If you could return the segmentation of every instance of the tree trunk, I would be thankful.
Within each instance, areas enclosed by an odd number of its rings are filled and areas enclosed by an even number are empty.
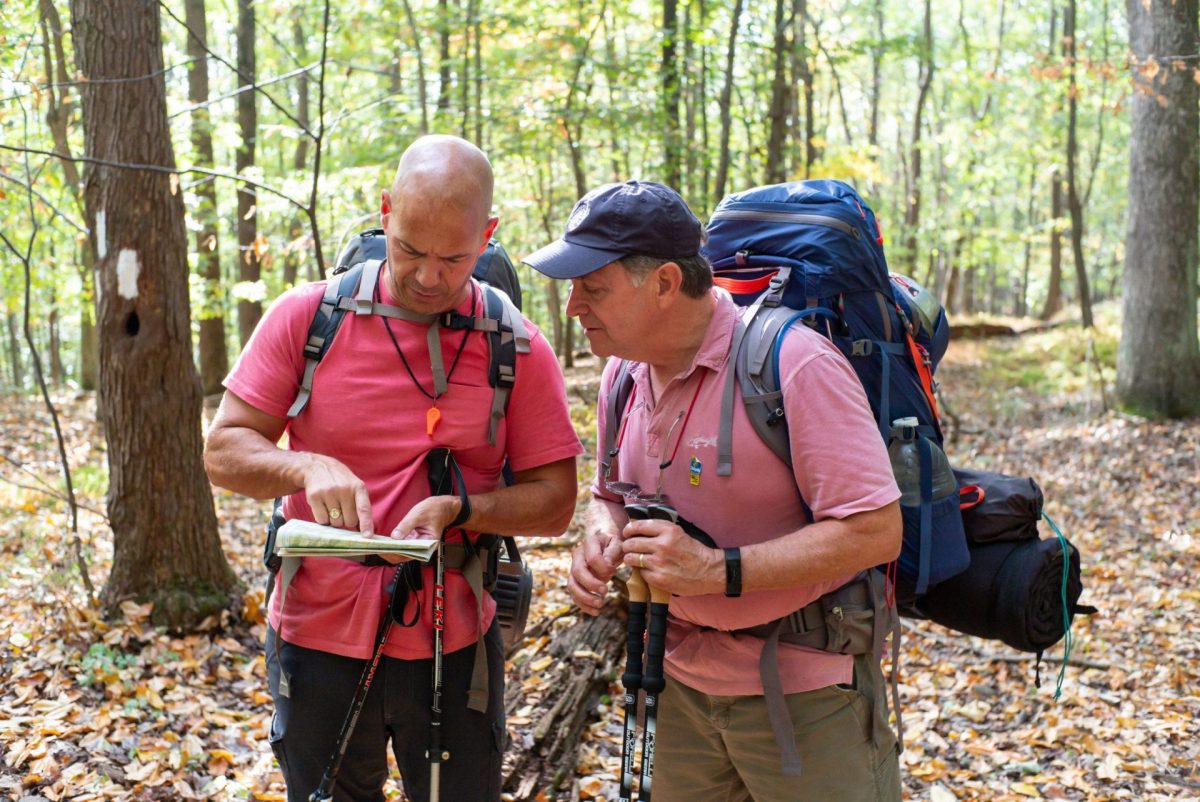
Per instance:
[[[18,392],[24,388],[24,371],[22,359],[22,346],[18,331],[16,316],[7,312],[6,317],[8,333],[10,362],[12,386]]]
[[[437,105],[437,111],[439,115],[449,110],[449,101],[451,86],[452,67],[450,56],[450,24],[448,0],[438,0],[436,29],[439,45],[439,91]]]
[[[793,12],[796,44],[792,49],[795,56],[795,65],[794,74],[801,87],[804,101],[804,175],[806,179],[811,177],[812,166],[818,157],[815,132],[813,75],[810,63],[810,52],[808,44],[807,22],[808,18],[807,0],[795,0]],[[844,121],[848,132],[848,123]]]
[[[1182,69],[1171,63],[1156,63],[1159,74],[1152,79],[1148,62],[1157,54],[1197,53],[1198,0],[1155,0],[1147,5],[1140,0],[1126,0],[1133,64],[1129,200],[1122,310],[1123,330],[1118,353],[1117,390],[1123,404],[1144,415],[1175,417],[1200,415],[1200,349],[1197,337],[1197,247],[1198,171],[1197,149],[1200,144],[1197,86],[1191,61]]]
[[[725,76],[719,102],[720,114],[720,138],[718,164],[714,184],[714,204],[724,197],[730,159],[730,145],[732,118],[731,111],[736,41],[744,0],[735,0],[730,23],[730,30],[726,55]]]
[[[61,340],[60,335],[59,312],[56,293],[53,284],[50,288],[50,298],[49,313],[47,322],[50,371],[50,382],[52,386],[60,386],[64,383],[65,373],[61,357]]]
[[[482,30],[482,17],[479,0],[470,0],[470,10],[473,39],[474,81],[475,86],[474,99],[474,142],[480,148],[486,150],[484,139],[484,124],[482,96],[484,85],[484,78],[481,40]]]
[[[46,76],[47,121],[57,152],[70,156],[72,149],[68,136],[72,104],[65,93],[70,83],[63,43],[64,36],[60,16],[53,0],[39,0],[39,10],[44,46],[44,60]],[[94,267],[92,251],[86,247],[81,249],[78,269],[82,287],[82,307],[80,311],[80,361],[79,384],[82,390],[95,390],[98,385],[98,343],[95,330]],[[67,184],[71,189],[72,198],[82,218],[86,216],[83,197],[84,189],[76,163],[68,158],[59,160]]]
[[[931,9],[931,0],[925,0],[924,7],[923,38],[920,50],[920,83],[913,124],[911,146],[911,158],[908,201],[905,208],[906,256],[909,262],[911,274],[914,275],[919,261],[917,254],[921,204],[921,191],[922,155],[921,144],[924,108],[934,74],[934,60]]]
[[[222,393],[222,382],[228,370],[228,357],[225,333],[224,300],[221,285],[221,268],[217,226],[217,203],[214,183],[210,180],[200,183],[195,190],[198,200],[195,212],[195,234],[196,252],[203,281],[199,314],[199,355],[201,379],[204,395]],[[212,169],[215,163],[212,136],[212,124],[206,104],[209,94],[207,47],[207,25],[204,0],[185,0],[186,25],[188,29],[187,52],[192,61],[188,68],[189,101],[195,106],[191,114],[191,137],[196,165]]]
[[[296,210],[289,224],[288,234],[289,242],[284,254],[283,267],[283,280],[285,288],[296,285],[301,264],[305,261],[309,249],[306,245],[306,220],[303,212]],[[309,129],[311,120],[310,107],[310,79],[308,73],[304,73],[296,78],[296,119],[303,128]],[[296,13],[292,21],[293,46],[296,59],[302,63],[307,63],[308,58],[302,14]],[[298,172],[307,169],[310,138],[302,132],[293,155],[293,169]],[[399,93],[399,53],[397,49],[395,66],[391,76],[391,88],[393,92]]]
[[[681,165],[682,161],[682,144],[679,124],[680,112],[680,75],[677,52],[678,29],[677,0],[663,0],[661,63],[661,79],[664,129],[664,180],[667,185],[678,190],[682,185]]]
[[[153,622],[186,629],[230,606],[239,592],[238,581],[221,551],[210,485],[202,468],[201,385],[192,360],[183,201],[173,173],[95,165],[89,167],[86,182],[87,217],[97,255],[101,362],[99,411],[106,433],[109,474],[108,511],[114,546],[112,570],[103,596],[108,610],[115,613],[127,598],[154,601]],[[71,0],[78,74],[88,79],[83,84],[85,154],[89,159],[175,168],[166,107],[159,5],[155,0]]]
[[[417,70],[417,80],[418,102],[420,113],[420,126],[419,133],[423,135],[429,132],[427,93],[424,69],[424,59],[421,47],[422,36],[413,16],[410,0],[401,0],[411,36],[411,44],[415,58]]]
[[[1014,314],[1019,317],[1025,317],[1028,313],[1028,287],[1032,256],[1033,239],[1031,235],[1036,226],[1036,212],[1035,199],[1036,179],[1037,167],[1031,164],[1025,222],[1025,229],[1028,235],[1024,237],[1024,252],[1021,284]]]
[[[1068,0],[1064,13],[1064,44],[1068,73],[1068,130],[1066,156],[1067,166],[1067,189],[1068,205],[1071,221],[1071,240],[1082,321],[1084,328],[1093,328],[1092,308],[1087,271],[1083,251],[1083,212],[1079,197],[1076,165],[1078,148],[1076,139],[1077,125],[1076,38],[1076,0]]]
[[[1062,183],[1056,166],[1050,176],[1052,205],[1051,212],[1050,243],[1050,274],[1046,300],[1040,318],[1047,321],[1060,311],[1063,305],[1062,292],[1062,238],[1059,223],[1063,210],[1063,202]]]
[[[767,147],[767,159],[763,183],[772,184],[784,182],[787,176],[787,167],[785,160],[788,119],[788,101],[791,85],[787,72],[788,57],[790,46],[787,35],[785,0],[775,0],[773,61],[774,65],[771,98],[768,114],[770,124]]]
[[[244,184],[238,187],[237,221],[239,278],[242,283],[256,283],[262,279],[257,244],[257,193],[253,187]],[[238,0],[237,47],[237,63],[239,82],[242,86],[253,86],[256,82],[255,47],[256,25],[254,0]],[[257,126],[257,91],[248,90],[240,93],[237,98],[238,125],[241,139],[235,158],[236,171],[241,174],[255,165]],[[262,315],[262,301],[238,298],[238,315],[240,343],[244,348]]]

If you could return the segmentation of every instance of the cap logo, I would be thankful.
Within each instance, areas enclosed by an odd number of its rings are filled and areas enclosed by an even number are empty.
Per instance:
[[[578,203],[572,213],[567,223],[566,230],[569,232],[574,230],[580,226],[588,216],[590,209],[590,203],[585,199]]]

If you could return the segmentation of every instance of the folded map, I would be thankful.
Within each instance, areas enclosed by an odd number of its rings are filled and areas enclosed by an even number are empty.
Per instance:
[[[347,557],[373,555],[396,554],[426,562],[430,560],[436,551],[438,543],[437,539],[397,539],[382,535],[366,535],[302,520],[289,520],[277,530],[276,543],[276,553],[282,556],[324,556]]]

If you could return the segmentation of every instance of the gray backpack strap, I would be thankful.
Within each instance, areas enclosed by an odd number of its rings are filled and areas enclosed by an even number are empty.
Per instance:
[[[606,417],[605,440],[600,458],[600,476],[604,482],[610,478],[611,463],[617,454],[618,432],[624,419],[628,402],[634,386],[634,380],[630,369],[632,364],[627,360],[621,360],[618,365],[617,372],[610,386],[606,408]]]
[[[300,566],[302,558],[291,556],[281,558],[278,580],[280,596],[279,608],[280,612],[280,626],[275,630],[273,646],[275,650],[275,656],[280,669],[278,684],[280,694],[284,697],[290,697],[290,683],[288,673],[284,668],[279,654],[282,635],[284,607],[288,588]]]
[[[337,331],[345,310],[341,303],[349,298],[358,287],[361,271],[351,270],[330,278],[310,326],[304,347],[305,367],[296,398],[286,414],[289,419],[296,417],[306,407],[311,395],[312,383],[316,368]]]
[[[489,347],[490,383],[493,387],[493,399],[489,417],[488,444],[495,446],[499,423],[504,415],[511,390],[515,383],[517,354],[529,354],[531,337],[523,316],[504,292],[486,284],[480,284],[484,301],[485,316],[474,320],[473,329],[486,331]]]

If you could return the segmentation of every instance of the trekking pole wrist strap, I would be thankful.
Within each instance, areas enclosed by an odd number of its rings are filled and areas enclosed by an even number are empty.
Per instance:
[[[457,515],[447,524],[446,528],[451,529],[461,527],[470,517],[472,510],[465,488],[461,488],[459,493],[460,509]]]
[[[726,581],[725,592],[725,597],[739,597],[742,592],[742,570],[740,548],[723,548],[724,555],[725,577]]]

